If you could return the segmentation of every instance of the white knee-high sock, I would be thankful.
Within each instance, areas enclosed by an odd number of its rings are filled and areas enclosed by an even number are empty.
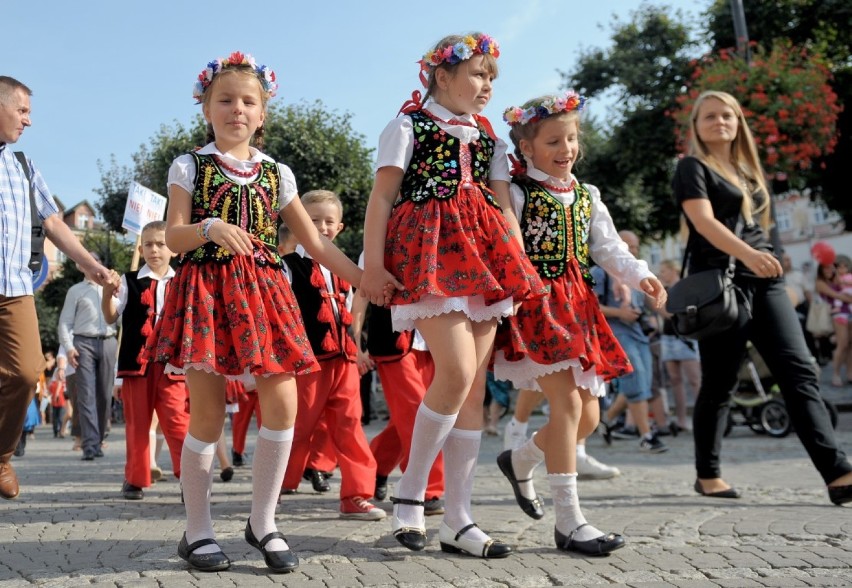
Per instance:
[[[443,415],[432,410],[421,403],[415,419],[408,465],[395,490],[394,497],[416,500],[424,500],[429,472],[439,452],[442,448],[457,418],[457,414]],[[395,506],[399,520],[405,526],[423,527],[424,521],[422,508],[399,504]]]
[[[444,523],[451,529],[457,532],[474,521],[471,512],[471,497],[476,467],[481,441],[481,430],[465,430],[454,428],[450,432],[443,447],[444,455],[445,470],[450,474],[445,477],[445,513],[443,519]],[[478,529],[474,528],[465,533],[465,538],[486,540],[486,535]]]
[[[586,541],[605,535],[600,530],[588,524],[580,509],[577,488],[577,474],[547,474],[554,506],[556,521],[556,528],[564,535],[568,535],[582,525],[587,525],[576,531],[574,538],[579,541]]]
[[[214,456],[216,443],[206,443],[187,434],[183,446],[181,457],[181,482],[187,518],[186,525],[186,537],[189,544],[204,538],[215,538],[210,509],[210,502]],[[197,554],[214,553],[220,550],[216,545],[205,545],[196,550]]]
[[[275,523],[275,512],[292,445],[294,434],[294,427],[277,431],[261,426],[258,435],[252,469],[252,501],[250,522],[253,533],[259,541],[268,534],[277,530]],[[264,547],[269,551],[283,551],[290,548],[283,539],[273,539]]]
[[[521,494],[526,498],[531,500],[535,498],[536,494],[532,480],[535,468],[543,461],[545,457],[544,453],[535,443],[536,434],[532,434],[534,435],[518,449],[511,452],[511,460],[513,469],[517,480],[529,480],[518,484]]]

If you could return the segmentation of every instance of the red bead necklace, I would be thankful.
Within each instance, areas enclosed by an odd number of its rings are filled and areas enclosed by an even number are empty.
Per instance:
[[[551,192],[562,193],[567,193],[572,192],[575,188],[577,183],[575,178],[574,180],[573,177],[571,183],[567,187],[563,187],[557,186],[544,182],[539,183],[546,189]]]
[[[259,173],[261,166],[261,161],[256,162],[252,168],[248,171],[242,171],[231,166],[224,162],[219,156],[214,154],[213,157],[217,165],[229,172],[235,176],[245,178],[251,178],[255,176]]]

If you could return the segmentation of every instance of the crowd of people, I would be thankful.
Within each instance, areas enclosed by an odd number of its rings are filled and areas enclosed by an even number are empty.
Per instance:
[[[581,510],[577,480],[582,469],[605,477],[619,472],[587,455],[584,440],[599,427],[609,439],[617,416],[626,411],[643,452],[664,452],[662,434],[693,429],[696,451],[696,493],[721,499],[740,495],[720,474],[721,438],[736,367],[750,339],[777,377],[799,436],[837,505],[852,501],[852,466],[835,441],[799,321],[785,290],[782,266],[767,235],[768,195],[748,125],[734,96],[708,91],[696,100],[690,124],[690,154],[678,163],[672,188],[688,224],[688,272],[724,267],[729,255],[738,259],[734,281],[752,305],[732,330],[698,341],[685,340],[665,325],[666,288],[681,274],[674,261],[662,265],[659,279],[639,257],[639,237],[616,229],[598,187],[578,180],[573,170],[581,155],[583,97],[571,91],[536,97],[504,111],[514,154],[480,113],[491,99],[500,51],[493,37],[477,33],[444,37],[419,61],[426,94],[408,102],[380,136],[374,185],[366,208],[363,255],[357,265],[333,244],[343,227],[343,205],[336,193],[317,189],[300,196],[292,169],[262,153],[267,105],[277,89],[274,71],[241,52],[209,62],[193,90],[208,126],[207,145],[175,158],[168,175],[167,219],[143,227],[140,243],[144,266],[120,276],[84,249],[62,222],[38,169],[9,150],[29,123],[30,88],[9,77],[0,77],[0,202],[4,208],[0,270],[0,496],[13,499],[20,491],[10,458],[21,438],[28,406],[43,368],[30,280],[31,210],[60,249],[78,263],[85,279],[70,289],[58,323],[63,360],[56,379],[71,393],[83,461],[101,458],[116,373],[127,431],[123,496],[138,500],[159,475],[152,448],[161,434],[180,482],[187,522],[176,552],[195,570],[220,572],[232,564],[216,540],[210,505],[214,462],[218,454],[223,481],[246,461],[245,434],[255,412],[258,431],[251,461],[252,498],[244,535],[272,572],[291,572],[300,564],[276,521],[276,506],[307,477],[316,491],[329,491],[326,473],[340,469],[340,517],[372,521],[390,518],[391,533],[402,546],[417,552],[427,546],[426,515],[442,515],[437,538],[443,552],[486,558],[507,558],[515,549],[477,526],[471,500],[483,429],[488,372],[524,391],[497,463],[523,513],[540,520],[546,509],[534,486],[534,470],[544,462],[555,521],[554,542],[557,549],[596,557],[626,546],[625,537],[593,526]],[[391,416],[384,431],[369,443],[362,426],[361,377],[372,369],[378,370]],[[653,368],[662,365],[673,388],[676,420],[669,422],[664,396]],[[527,439],[525,422],[542,397],[548,402],[547,422]],[[229,411],[242,438],[229,455],[222,437]],[[696,393],[693,421],[687,420],[685,384]],[[393,506],[390,516],[372,501],[388,497]],[[616,398],[601,416],[601,401],[610,390]],[[387,481],[398,466],[402,473],[391,492]],[[834,300],[846,301],[844,289],[831,287]],[[124,333],[117,351],[117,322]]]

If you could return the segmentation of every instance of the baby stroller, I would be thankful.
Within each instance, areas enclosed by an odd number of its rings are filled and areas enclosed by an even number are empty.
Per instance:
[[[777,383],[760,355],[750,342],[747,347],[738,375],[737,382],[731,395],[728,420],[724,435],[728,436],[735,425],[748,426],[753,432],[779,438],[787,436],[792,430],[792,424]],[[832,426],[836,428],[838,420],[838,412],[833,403],[823,399],[831,419]],[[814,370],[820,369],[818,363],[814,360]]]

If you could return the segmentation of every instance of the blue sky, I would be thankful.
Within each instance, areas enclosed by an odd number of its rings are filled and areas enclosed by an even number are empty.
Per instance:
[[[501,45],[500,76],[495,82],[494,97],[485,112],[500,135],[507,137],[501,115],[503,108],[560,88],[559,72],[573,69],[581,49],[609,46],[612,16],[626,22],[640,3],[633,0],[571,1],[567,0],[457,1],[451,3],[405,2],[388,0],[304,2],[148,0],[144,2],[92,0],[61,2],[42,0],[3,0],[2,15],[6,55],[0,74],[14,76],[32,88],[32,125],[14,147],[25,151],[42,171],[52,192],[68,206],[87,198],[94,205],[100,184],[99,159],[108,167],[112,154],[120,165],[132,165],[131,156],[165,124],[189,124],[199,111],[192,98],[192,83],[208,61],[240,49],[276,70],[280,87],[276,101],[290,103],[320,99],[328,109],[352,113],[354,130],[364,136],[366,145],[374,148],[383,128],[419,84],[417,60],[443,35],[479,30],[493,35]],[[652,0],[651,4],[669,6],[695,17],[710,1]],[[589,113],[600,119],[608,118],[606,100],[589,104]],[[164,195],[165,186],[149,186]]]

